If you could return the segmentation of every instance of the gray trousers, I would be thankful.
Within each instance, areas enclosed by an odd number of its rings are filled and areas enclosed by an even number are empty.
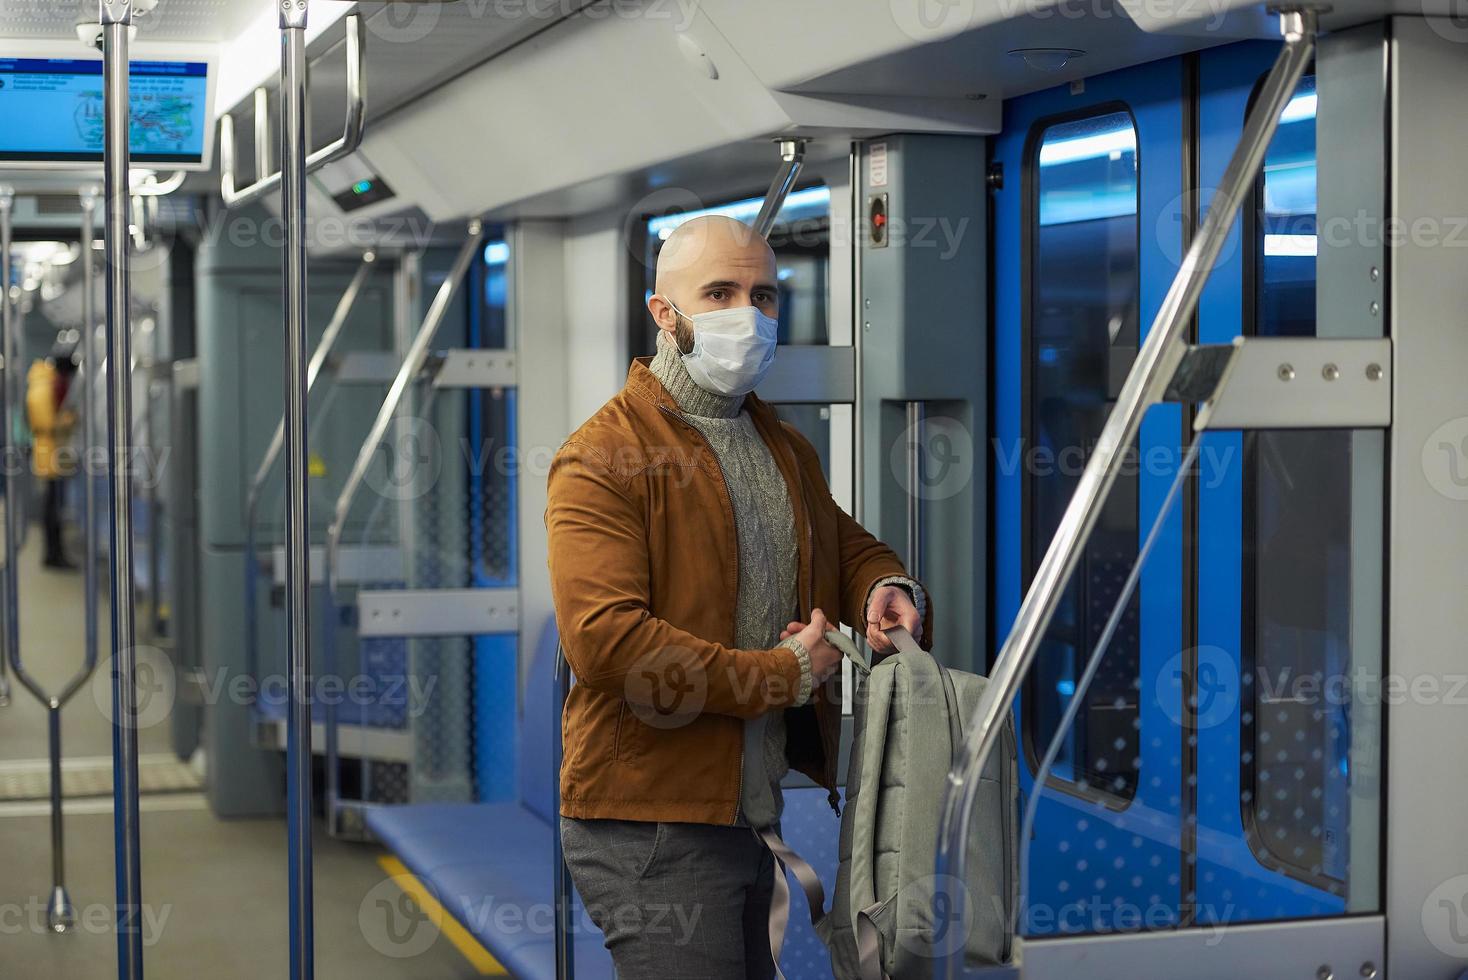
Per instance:
[[[774,880],[773,856],[749,827],[612,820],[584,820],[561,817],[563,853],[576,889],[592,921],[603,931],[619,980],[769,980],[774,974],[769,945],[768,921]]]

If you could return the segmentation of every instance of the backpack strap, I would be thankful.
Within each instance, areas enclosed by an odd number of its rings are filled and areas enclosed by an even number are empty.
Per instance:
[[[956,762],[960,755],[964,741],[962,733],[962,713],[959,708],[956,690],[949,672],[936,663],[936,659],[927,651],[922,650],[910,632],[905,627],[897,626],[883,630],[899,652],[914,658],[925,658],[937,666],[937,674],[946,704],[949,724],[952,758]]]

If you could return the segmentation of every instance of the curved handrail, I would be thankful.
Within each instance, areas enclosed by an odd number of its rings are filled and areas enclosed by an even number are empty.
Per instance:
[[[335,629],[331,625],[336,608],[336,562],[342,533],[355,496],[365,478],[377,448],[396,414],[409,385],[424,369],[432,341],[481,247],[482,223],[474,218],[469,222],[466,239],[424,318],[407,352],[339,495],[331,522],[328,527],[323,557],[323,581],[322,598],[327,614],[321,662],[323,676],[334,676],[337,669]],[[340,752],[336,699],[325,699],[323,724],[325,741],[326,811],[328,830],[334,834],[338,828],[338,804],[340,800]]]
[[[370,250],[363,253],[360,265],[341,298],[308,363],[306,379],[306,392],[311,392],[353,309],[376,261],[376,253]],[[262,488],[282,450],[284,441],[284,416],[275,429],[271,440],[247,491],[247,515],[253,516]]]
[[[348,512],[371,464],[377,448],[387,431],[412,379],[421,372],[427,360],[430,346],[474,258],[478,254],[482,223],[476,219],[469,223],[467,237],[446,278],[440,287],[396,375],[374,422],[365,439],[336,503],[332,520],[328,527],[325,559],[327,568],[332,567]]]
[[[964,921],[966,843],[982,772],[1001,735],[1004,722],[1024,680],[1117,477],[1127,449],[1137,435],[1147,409],[1162,399],[1184,352],[1184,331],[1243,201],[1256,176],[1284,108],[1314,54],[1317,18],[1313,9],[1280,10],[1280,25],[1285,43],[1246,120],[1241,138],[1211,203],[1156,316],[1020,608],[968,730],[973,733],[948,778],[934,870],[940,880],[960,883],[950,896],[952,921]],[[936,976],[957,980],[964,974],[962,946],[943,957]]]
[[[366,108],[365,69],[364,63],[365,35],[361,14],[353,13],[346,17],[347,109],[342,136],[330,144],[309,154],[306,159],[306,174],[311,173],[354,152],[360,144],[364,133]],[[265,176],[259,176],[254,184],[237,189],[235,185],[236,153],[233,116],[226,112],[219,121],[220,136],[221,194],[226,207],[235,207],[260,198],[280,186],[282,174],[277,170]],[[256,92],[257,163],[268,161],[268,138],[262,142],[261,133],[269,134],[263,87]]]
[[[284,447],[285,421],[283,413],[246,493],[245,529],[246,645],[246,671],[248,676],[259,682],[258,626],[255,617],[257,592],[256,581],[259,571],[256,565],[256,522],[263,488]],[[364,251],[360,265],[342,296],[309,361],[306,379],[306,392],[309,397],[375,264],[376,252]]]
[[[143,175],[140,183],[133,187],[130,179],[130,194],[137,197],[162,197],[177,191],[182,185],[187,175],[185,171],[176,171],[167,178],[161,181],[157,179],[156,173],[148,172]]]

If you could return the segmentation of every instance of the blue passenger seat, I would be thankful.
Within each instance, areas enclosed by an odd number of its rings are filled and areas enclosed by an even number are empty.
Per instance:
[[[519,736],[519,800],[505,803],[417,804],[372,808],[366,816],[371,831],[425,886],[446,910],[518,980],[554,980],[553,885],[555,869],[551,867],[556,791],[551,742],[555,729],[557,633],[552,619],[542,632],[523,695]],[[838,822],[819,788],[787,789],[783,837],[817,869],[829,890],[833,887],[837,856]],[[828,954],[811,929],[801,889],[792,888],[791,923],[780,962],[788,978],[830,976]],[[601,934],[576,901],[575,969],[578,980],[609,980],[615,974]]]

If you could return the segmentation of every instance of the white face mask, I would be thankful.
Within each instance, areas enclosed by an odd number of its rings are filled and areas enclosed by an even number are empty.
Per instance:
[[[668,300],[670,306],[693,325],[693,350],[681,357],[695,383],[707,391],[726,396],[742,396],[754,390],[767,374],[776,354],[778,322],[752,306],[717,310],[687,316]]]

